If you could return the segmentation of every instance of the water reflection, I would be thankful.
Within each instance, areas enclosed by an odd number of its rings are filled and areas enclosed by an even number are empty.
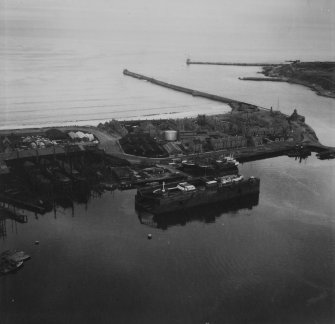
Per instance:
[[[302,161],[306,162],[306,161],[311,154],[307,155],[309,156],[292,156],[288,155],[288,157],[289,157],[300,163],[304,162]]]
[[[136,210],[140,223],[148,226],[165,230],[172,226],[182,225],[183,226],[192,221],[197,221],[207,223],[214,223],[216,219],[224,214],[236,214],[239,210],[246,209],[251,209],[259,204],[259,193],[245,197],[241,197],[230,201],[197,207],[190,208],[182,211],[172,212],[168,214],[160,215],[154,215],[142,210]]]
[[[7,235],[8,225],[11,232],[17,233],[17,223],[27,223],[28,221],[27,217],[26,216],[25,221],[20,221],[17,219],[11,219],[2,214],[0,214],[0,238],[4,240],[6,237]]]
[[[69,193],[64,193],[56,192],[51,195],[42,197],[41,195],[34,195],[30,193],[29,197],[33,197],[34,204],[24,204],[20,201],[0,202],[0,238],[5,239],[8,232],[8,224],[11,224],[12,230],[17,228],[17,223],[26,224],[29,220],[29,216],[33,216],[37,221],[40,216],[49,213],[53,213],[55,220],[58,213],[64,214],[62,211],[71,209],[71,215],[75,216],[75,206],[84,205],[87,209],[87,206],[92,199],[100,198],[106,190],[99,186],[95,186],[90,188],[86,186],[85,190],[80,190]],[[26,197],[20,197],[24,199]]]
[[[6,223],[6,219],[5,219],[2,217],[0,217],[0,238],[4,238],[7,234],[7,230],[6,225],[7,225]]]
[[[298,144],[295,149],[290,150],[287,154],[288,157],[293,158],[300,163],[304,160],[307,160],[308,157],[311,156],[311,150],[301,145],[299,148]]]

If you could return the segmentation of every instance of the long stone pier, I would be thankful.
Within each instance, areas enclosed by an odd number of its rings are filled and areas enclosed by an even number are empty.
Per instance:
[[[228,104],[234,109],[238,107],[243,107],[256,110],[259,109],[269,111],[270,109],[254,105],[236,100],[204,92],[188,88],[183,87],[165,82],[149,77],[136,73],[124,69],[123,74],[140,80],[144,80],[151,83],[167,88],[195,96],[205,98],[211,100],[220,102]]]

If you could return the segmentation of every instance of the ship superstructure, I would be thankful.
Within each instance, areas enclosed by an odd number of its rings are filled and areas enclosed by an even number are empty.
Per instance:
[[[155,214],[161,214],[184,209],[196,206],[220,202],[226,202],[236,198],[259,193],[260,183],[260,179],[252,177],[245,179],[240,175],[232,175],[228,176],[215,178],[198,178],[187,181],[188,182],[172,183],[158,187],[147,187],[138,189],[135,198],[136,208],[143,209]]]

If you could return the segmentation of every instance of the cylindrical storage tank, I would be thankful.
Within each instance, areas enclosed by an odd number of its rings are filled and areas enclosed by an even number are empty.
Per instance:
[[[176,141],[177,139],[177,131],[173,130],[166,130],[165,133],[165,139],[168,141]]]

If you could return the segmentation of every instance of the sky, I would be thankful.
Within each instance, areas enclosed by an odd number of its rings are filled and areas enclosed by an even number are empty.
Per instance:
[[[177,39],[181,39],[187,44],[193,44],[196,40],[201,47],[212,46],[216,42],[222,42],[229,48],[237,51],[247,48],[252,51],[261,49],[272,53],[277,51],[286,52],[290,55],[302,56],[307,53],[317,59],[331,59],[335,53],[335,39],[334,35],[335,19],[335,2],[331,0],[238,0],[144,0],[124,0],[120,1],[110,0],[0,0],[0,30],[1,44],[12,37],[24,37],[103,40],[109,39],[121,37],[132,42],[134,37],[145,45],[151,47],[166,43],[173,47]]]

